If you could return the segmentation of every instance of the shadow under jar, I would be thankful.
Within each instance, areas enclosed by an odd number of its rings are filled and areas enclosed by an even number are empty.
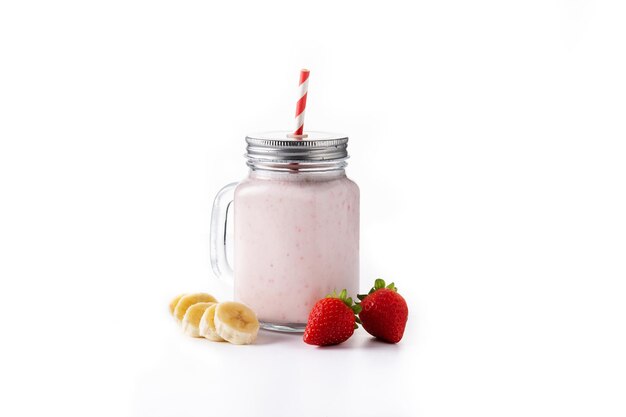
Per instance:
[[[214,271],[222,278],[233,274],[226,258],[225,242],[226,218],[232,202],[234,207],[234,295],[236,300],[249,306],[256,312],[264,329],[292,332],[303,332],[310,311],[317,300],[336,290],[347,289],[349,294],[355,295],[359,288],[359,188],[345,173],[348,137],[320,132],[307,132],[307,137],[302,139],[290,138],[287,132],[272,132],[246,136],[249,174],[242,182],[224,187],[217,195],[213,207],[211,231],[211,259]]]

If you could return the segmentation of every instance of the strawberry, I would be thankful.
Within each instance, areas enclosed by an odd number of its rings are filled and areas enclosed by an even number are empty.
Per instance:
[[[339,344],[345,341],[352,336],[353,332],[357,328],[355,314],[360,313],[360,306],[353,304],[352,298],[348,297],[345,288],[338,296],[334,292],[316,303],[310,312],[303,338],[304,342],[308,344],[322,346]]]
[[[389,343],[397,343],[402,339],[408,317],[408,309],[407,304],[403,297],[397,293],[397,289],[393,283],[386,286],[384,280],[380,279],[376,279],[375,284],[368,294],[364,295],[358,295],[362,309],[359,315],[360,321],[364,329],[369,333],[377,338]]]

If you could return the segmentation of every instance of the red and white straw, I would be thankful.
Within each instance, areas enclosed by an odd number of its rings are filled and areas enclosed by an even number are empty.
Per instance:
[[[304,120],[306,104],[308,88],[309,70],[307,69],[303,69],[300,71],[299,90],[299,98],[297,102],[295,116],[296,128],[293,135],[295,136],[302,137],[304,130]]]

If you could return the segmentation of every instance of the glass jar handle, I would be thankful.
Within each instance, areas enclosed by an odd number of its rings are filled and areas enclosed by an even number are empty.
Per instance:
[[[232,183],[223,187],[217,194],[214,200],[211,216],[210,237],[210,256],[212,268],[216,276],[228,284],[233,285],[234,277],[233,269],[229,263],[227,257],[226,234],[229,214],[232,210],[234,199],[234,192],[238,183]]]

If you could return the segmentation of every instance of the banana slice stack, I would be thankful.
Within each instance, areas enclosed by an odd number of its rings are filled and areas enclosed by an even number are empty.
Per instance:
[[[209,340],[218,342],[227,341],[231,343],[240,345],[253,343],[256,339],[260,325],[255,313],[244,304],[236,302],[218,302],[212,295],[205,293],[195,293],[191,294],[182,294],[176,297],[170,302],[169,309],[186,334],[193,337],[203,337]]]

